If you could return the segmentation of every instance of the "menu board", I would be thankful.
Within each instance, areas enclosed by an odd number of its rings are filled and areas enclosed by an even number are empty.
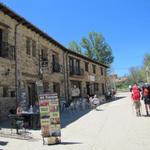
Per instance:
[[[48,144],[53,144],[60,143],[61,139],[61,131],[60,120],[59,105],[58,98],[57,94],[41,94],[39,97],[40,113],[41,129],[43,138],[47,137],[48,141]]]

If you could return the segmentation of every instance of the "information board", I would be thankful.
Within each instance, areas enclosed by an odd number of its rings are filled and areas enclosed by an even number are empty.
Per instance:
[[[48,144],[53,144],[60,143],[61,139],[61,128],[60,121],[59,104],[58,95],[56,94],[41,94],[39,97],[40,113],[41,129],[43,138],[47,138]]]

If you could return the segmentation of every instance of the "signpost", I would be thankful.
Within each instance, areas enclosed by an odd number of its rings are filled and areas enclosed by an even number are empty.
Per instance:
[[[41,127],[43,140],[43,145],[45,142],[45,138],[47,138],[47,143],[50,144],[56,144],[61,142],[61,132],[60,119],[59,106],[58,95],[56,94],[40,94],[39,96],[40,114]]]

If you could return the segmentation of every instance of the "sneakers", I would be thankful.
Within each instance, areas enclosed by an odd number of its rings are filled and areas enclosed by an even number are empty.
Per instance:
[[[146,115],[149,116],[148,110],[147,112],[146,110]]]
[[[139,110],[137,113],[136,111],[136,116],[141,116],[141,112]]]

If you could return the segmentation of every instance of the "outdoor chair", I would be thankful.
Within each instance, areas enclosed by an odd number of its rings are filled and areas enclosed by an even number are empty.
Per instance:
[[[15,130],[16,128],[16,134],[19,134],[19,129],[22,129],[24,124],[24,120],[23,122],[24,118],[19,116],[15,114],[9,114],[8,116],[10,120],[11,130],[11,135],[14,128]]]

